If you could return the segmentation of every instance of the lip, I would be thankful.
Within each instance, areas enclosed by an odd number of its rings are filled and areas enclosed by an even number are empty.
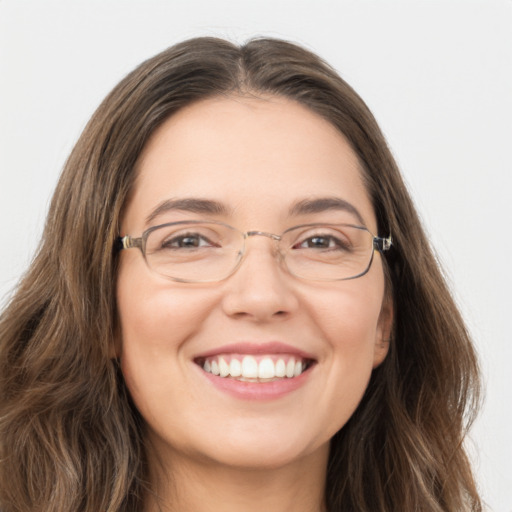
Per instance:
[[[205,352],[200,353],[194,357],[194,360],[225,354],[262,355],[266,354],[270,355],[281,354],[287,354],[302,358],[303,359],[316,360],[314,355],[301,350],[291,345],[285,343],[274,341],[269,342],[260,343],[248,342],[241,342],[220,346]]]
[[[253,382],[245,382],[230,378],[224,378],[205,372],[197,365],[198,370],[205,378],[218,389],[238,399],[243,400],[266,401],[279,399],[300,388],[306,383],[314,367],[305,370],[299,377],[281,379],[276,381],[259,383]]]
[[[316,364],[316,358],[311,354],[285,343],[273,341],[264,343],[242,342],[224,345],[201,353],[194,357],[194,365],[203,377],[218,390],[240,400],[253,401],[264,401],[277,400],[302,387],[308,380]],[[232,378],[220,377],[204,371],[198,362],[205,358],[216,356],[221,354],[268,355],[287,354],[314,362],[300,376],[292,378],[285,378],[268,382],[250,382],[242,381]]]

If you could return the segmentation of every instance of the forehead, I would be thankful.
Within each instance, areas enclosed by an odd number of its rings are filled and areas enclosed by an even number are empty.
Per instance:
[[[329,197],[339,198],[354,205],[369,228],[374,230],[375,224],[373,210],[361,178],[361,168],[357,157],[344,137],[333,125],[307,108],[293,101],[278,97],[236,97],[206,99],[180,110],[156,130],[143,151],[137,165],[137,178],[134,191],[125,211],[122,228],[133,232],[143,229],[145,220],[158,205],[165,201],[186,198],[211,199],[226,206],[226,214],[245,224],[243,229],[279,229],[269,225],[287,221],[291,205],[300,201]]]

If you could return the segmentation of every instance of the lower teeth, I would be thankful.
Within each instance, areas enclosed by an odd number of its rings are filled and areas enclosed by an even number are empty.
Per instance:
[[[271,382],[285,379],[286,377],[263,378],[255,378],[235,377],[226,377],[228,378],[244,382],[256,382],[260,383],[267,382]]]

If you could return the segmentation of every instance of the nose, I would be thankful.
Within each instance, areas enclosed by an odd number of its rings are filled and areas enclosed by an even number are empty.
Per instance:
[[[246,249],[244,257],[237,271],[225,281],[225,291],[223,299],[223,308],[226,314],[233,317],[242,317],[253,321],[262,322],[289,317],[298,308],[298,299],[293,286],[294,279],[283,266],[276,242],[279,237],[259,232],[249,232],[246,242]],[[254,238],[254,235],[263,235]]]

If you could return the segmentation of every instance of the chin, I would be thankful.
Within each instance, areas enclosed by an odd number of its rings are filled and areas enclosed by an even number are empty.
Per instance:
[[[195,455],[221,466],[251,470],[274,469],[287,466],[311,456],[317,453],[327,455],[329,447],[330,438],[322,438],[307,432],[301,432],[296,429],[291,430],[289,425],[285,428],[269,421],[266,425],[263,419],[258,426],[246,424],[233,428],[225,429],[221,432],[210,431],[208,437],[203,439],[199,447],[197,442],[190,441],[190,446],[195,446]]]
[[[288,446],[278,448],[272,445],[262,447],[259,442],[251,446],[245,446],[242,450],[240,447],[223,449],[221,453],[210,454],[210,460],[218,465],[243,470],[250,470],[254,471],[263,470],[274,470],[292,465],[310,456],[319,449],[304,450],[298,447]]]

